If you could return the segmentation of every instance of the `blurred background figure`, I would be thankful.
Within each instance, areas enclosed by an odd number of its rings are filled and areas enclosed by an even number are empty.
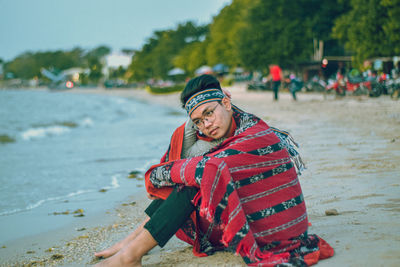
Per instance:
[[[297,77],[296,76],[295,74],[291,73],[289,77],[289,90],[291,93],[293,97],[293,100],[297,100],[296,96],[296,92],[301,90],[303,86],[303,82]]]
[[[269,65],[270,75],[269,75],[272,80],[273,84],[274,100],[276,101],[278,100],[278,96],[279,88],[281,84],[282,76],[282,72],[281,68],[277,65]]]

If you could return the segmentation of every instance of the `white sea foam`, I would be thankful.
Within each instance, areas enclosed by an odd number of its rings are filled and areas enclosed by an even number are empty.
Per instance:
[[[21,135],[22,139],[27,141],[52,136],[61,135],[69,132],[76,126],[63,125],[62,123],[55,123],[55,125],[52,125],[40,127],[36,127],[30,128],[27,130],[21,133]],[[94,124],[93,120],[89,117],[86,117],[80,121],[78,125],[84,127],[90,127]],[[74,125],[74,123],[71,123],[71,125]]]
[[[86,118],[84,118],[80,123],[81,126],[88,127],[92,126],[94,124],[92,119],[88,117]]]
[[[73,197],[87,193],[92,193],[97,191],[92,189],[93,190],[80,190],[61,196],[55,197],[51,197],[37,201],[37,202],[29,204],[24,208],[17,209],[0,212],[0,216],[9,215],[17,213],[31,210],[39,207],[43,205],[44,203],[49,202],[55,201],[72,198]],[[103,187],[103,189],[111,190],[112,189],[116,189],[120,187],[120,185],[118,179],[122,175],[116,174],[111,177],[111,182],[110,186]]]
[[[106,187],[103,188],[105,189],[109,189],[107,190],[119,188],[120,186],[119,181],[118,183],[118,178],[121,176],[117,174],[115,176],[114,174],[111,178],[111,185]]]
[[[70,128],[63,126],[51,126],[47,127],[31,128],[21,133],[22,139],[27,141],[35,139],[43,138],[49,136],[60,135],[70,131]]]
[[[24,208],[17,209],[1,212],[0,211],[0,216],[7,215],[9,215],[17,213],[31,210],[39,207],[45,203],[48,202],[55,201],[59,200],[66,199],[79,195],[92,192],[96,191],[94,190],[79,190],[76,192],[70,193],[66,195],[62,196],[55,197],[51,197],[44,199],[38,201],[34,203],[28,205]]]
[[[112,183],[111,183],[113,188],[116,189],[114,188],[119,188],[120,186],[120,184],[118,182],[118,175],[114,175],[113,177],[112,175]]]

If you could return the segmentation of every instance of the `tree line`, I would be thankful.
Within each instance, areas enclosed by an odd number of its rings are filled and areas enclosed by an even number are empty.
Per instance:
[[[134,52],[131,65],[125,70],[120,70],[116,73],[129,81],[144,81],[151,78],[168,79],[168,71],[174,68],[182,68],[188,76],[194,75],[195,70],[203,65],[212,66],[221,62],[231,68],[240,67],[250,71],[258,70],[266,71],[269,64],[278,64],[286,68],[292,68],[315,59],[316,50],[322,49],[325,56],[351,55],[354,64],[361,67],[364,60],[372,58],[400,55],[400,0],[233,0],[232,3],[224,7],[209,25],[198,25],[191,21],[182,23],[171,29],[156,31],[147,39],[142,48]],[[55,68],[61,70],[78,66],[90,68],[90,79],[96,81],[101,77],[101,57],[110,52],[109,48],[102,46],[85,53],[80,47],[69,51],[26,53],[5,64],[5,72],[11,72],[17,77],[28,79],[40,75],[40,67]]]

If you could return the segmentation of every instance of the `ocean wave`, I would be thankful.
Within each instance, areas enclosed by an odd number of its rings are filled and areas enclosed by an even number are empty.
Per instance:
[[[88,117],[80,121],[80,125],[84,127],[89,127],[93,125],[94,123],[92,119]]]
[[[112,189],[115,189],[120,187],[120,185],[118,181],[118,179],[120,176],[118,173],[117,175],[113,175],[111,178],[111,185],[103,188],[108,190]]]
[[[37,139],[49,136],[60,135],[64,133],[68,132],[71,130],[67,127],[63,126],[51,126],[49,127],[31,128],[21,133],[21,136],[23,140],[27,140],[27,141],[35,139]]]
[[[45,203],[47,202],[56,201],[64,199],[73,197],[79,195],[92,192],[95,192],[95,190],[79,190],[76,192],[70,193],[66,195],[62,196],[55,197],[51,197],[44,199],[38,201],[34,203],[32,203],[28,205],[24,208],[15,209],[7,211],[0,212],[0,216],[9,215],[11,215],[17,213],[31,210],[39,207]]]
[[[21,133],[22,139],[28,141],[41,138],[53,136],[60,135],[67,133],[71,131],[71,129],[76,128],[80,126],[85,127],[89,127],[94,124],[91,118],[88,117],[83,119],[78,123],[70,121],[57,122],[50,124],[37,124],[33,125],[33,127],[26,130]]]
[[[14,214],[31,210],[37,208],[41,206],[45,203],[54,201],[65,200],[72,198],[79,195],[96,192],[98,191],[94,189],[89,189],[87,190],[79,190],[75,192],[69,193],[65,195],[56,197],[51,197],[37,201],[37,202],[29,204],[24,208],[19,208],[11,210],[0,212],[0,216],[10,215]],[[111,182],[109,186],[103,187],[103,189],[109,190],[116,189],[120,187],[119,181],[118,180],[121,176],[120,174],[116,174],[111,177]]]

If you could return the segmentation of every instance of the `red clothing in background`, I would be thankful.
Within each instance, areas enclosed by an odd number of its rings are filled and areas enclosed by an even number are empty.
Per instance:
[[[282,76],[282,72],[281,68],[277,65],[274,65],[270,67],[270,73],[272,77],[272,80],[275,81],[280,81]]]

